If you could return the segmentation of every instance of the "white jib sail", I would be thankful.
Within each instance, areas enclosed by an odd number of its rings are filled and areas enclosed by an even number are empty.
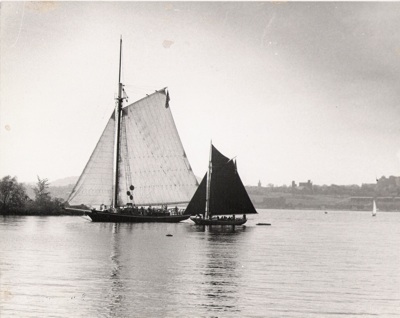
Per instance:
[[[86,166],[68,199],[68,203],[71,205],[78,205],[83,204],[89,206],[97,206],[103,204],[110,206],[112,201],[113,160],[114,154],[114,143],[115,125],[114,112],[106,126]]]

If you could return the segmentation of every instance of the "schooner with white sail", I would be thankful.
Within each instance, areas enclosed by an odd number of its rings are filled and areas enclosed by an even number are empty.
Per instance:
[[[188,218],[178,206],[180,204],[187,204],[198,186],[197,180],[192,170],[179,136],[169,105],[170,97],[167,88],[156,91],[142,99],[123,107],[123,103],[126,99],[121,81],[121,69],[122,37],[120,43],[120,52],[118,94],[115,108],[88,162],[67,201],[71,210],[80,210],[80,204],[91,209],[84,211],[94,222],[178,222]]]

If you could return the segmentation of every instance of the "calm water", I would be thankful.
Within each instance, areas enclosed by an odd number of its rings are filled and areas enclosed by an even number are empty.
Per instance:
[[[0,317],[7,317],[356,317],[400,317],[400,213],[381,213],[373,219],[368,212],[353,212],[287,211],[259,210],[260,214],[250,219],[246,227],[201,229],[189,221],[177,224],[103,224],[93,223],[81,217],[0,217]],[[269,222],[273,226],[256,226],[256,222]]]

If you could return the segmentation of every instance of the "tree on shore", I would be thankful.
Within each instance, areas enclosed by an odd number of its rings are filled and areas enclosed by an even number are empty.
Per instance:
[[[38,181],[35,188],[33,189],[35,194],[35,201],[39,206],[43,206],[50,202],[51,200],[49,189],[49,184],[48,179],[41,179],[38,175],[37,177]]]
[[[23,184],[19,183],[18,182],[16,177],[12,177],[9,175],[2,178],[0,182],[0,211],[7,211],[20,209],[24,208],[25,204],[29,199],[24,188]]]
[[[35,195],[35,200],[32,207],[36,212],[38,214],[59,214],[62,210],[61,205],[63,200],[56,198],[51,198],[49,190],[50,185],[47,178],[41,179],[38,175],[37,177],[38,181],[37,182],[35,188],[33,188]]]
[[[10,175],[3,177],[0,181],[0,215],[75,215],[79,215],[82,213],[71,213],[70,211],[66,212],[62,206],[65,200],[58,198],[52,198],[50,192],[50,185],[47,179],[42,179],[38,176],[38,180],[35,187],[33,189],[35,195],[35,199],[33,200],[28,197],[26,190],[23,184],[18,182],[16,177],[12,177]]]

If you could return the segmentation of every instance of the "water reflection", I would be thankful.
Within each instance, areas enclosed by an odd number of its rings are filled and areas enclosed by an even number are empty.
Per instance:
[[[118,223],[113,224],[111,242],[111,256],[110,254],[111,264],[112,268],[111,269],[110,279],[111,283],[111,288],[107,297],[110,303],[109,306],[109,317],[117,317],[118,313],[117,311],[121,304],[124,292],[124,285],[121,279],[121,274],[120,253],[120,234],[119,232],[120,224]]]
[[[245,227],[237,227],[217,226],[209,227],[195,226],[193,230],[204,234],[205,246],[205,264],[204,269],[200,271],[203,297],[203,303],[199,304],[209,313],[211,312],[217,315],[222,313],[227,314],[237,314],[241,312],[240,303],[240,297],[242,285],[243,273],[239,255],[242,251],[242,245],[246,238],[246,231],[249,230]]]
[[[221,226],[216,225],[212,226],[198,225],[192,225],[187,228],[190,232],[206,232],[218,234],[219,233],[241,233],[246,231],[247,227],[245,226]]]
[[[105,270],[108,271],[108,276],[105,272],[102,297],[98,298],[98,302],[93,304],[96,308],[98,316],[119,317],[121,312],[126,312],[128,308],[124,308],[124,304],[123,300],[126,293],[126,288],[124,280],[121,276],[123,267],[121,263],[121,231],[119,223],[105,223],[99,225],[100,229],[109,235],[109,256],[106,264],[107,268],[102,269],[100,268],[97,270],[101,271]],[[108,248],[105,245],[104,248]]]
[[[203,229],[187,223],[175,224],[104,224],[85,222],[75,217],[38,217],[0,218],[0,270],[1,274],[0,317],[240,317],[323,317],[328,315],[338,317],[370,316],[395,317],[399,307],[399,276],[400,213],[385,213],[374,219],[362,212],[342,212],[330,213],[330,220],[321,212],[268,212],[268,221],[274,222],[274,227],[258,227],[249,225],[245,228],[212,227]]]
[[[162,317],[173,316],[176,309],[181,305],[183,297],[182,286],[187,274],[183,269],[186,251],[189,247],[183,238],[185,225],[167,224],[100,224],[95,226],[100,230],[103,237],[107,237],[108,244],[104,245],[105,250],[102,267],[103,274],[102,297],[96,299],[98,308],[96,308],[97,316],[101,315],[109,317],[128,317],[133,310],[137,316]],[[172,238],[166,238],[166,233],[173,233]]]

